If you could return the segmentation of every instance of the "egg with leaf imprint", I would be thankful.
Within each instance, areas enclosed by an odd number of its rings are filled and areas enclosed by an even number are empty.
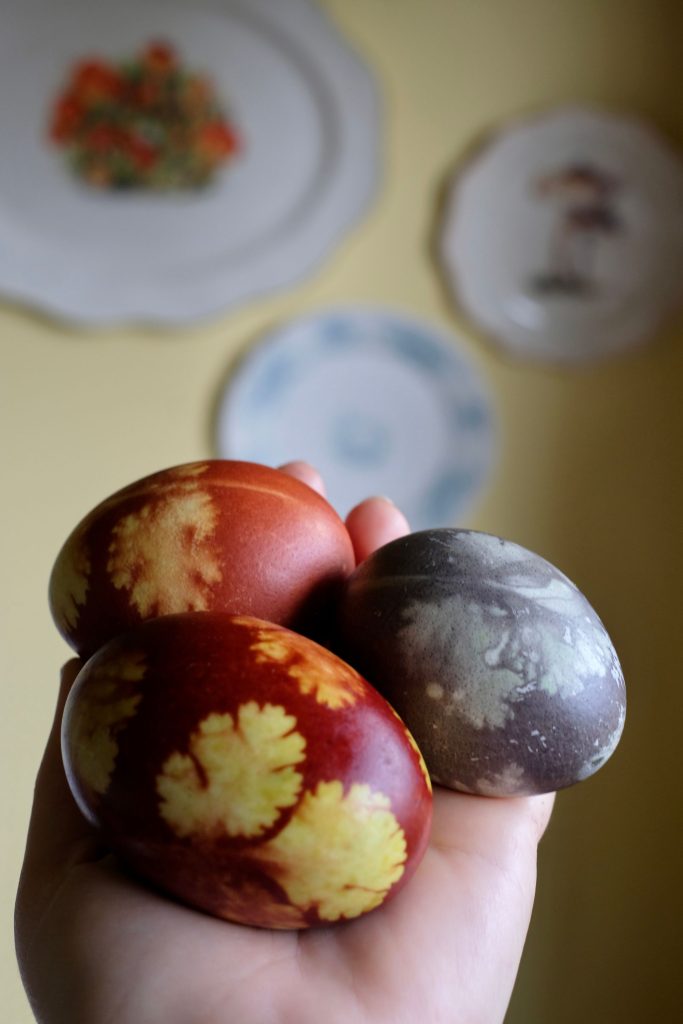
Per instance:
[[[80,809],[134,874],[187,904],[230,921],[269,928],[298,929],[344,921],[370,912],[395,896],[414,873],[426,849],[433,805],[429,776],[415,742],[394,710],[357,672],[325,648],[285,628],[251,617],[215,612],[187,612],[152,619],[106,643],[82,668],[69,695],[63,719],[62,748],[68,781]]]
[[[174,466],[138,480],[107,498],[85,516],[68,537],[58,555],[50,578],[49,599],[54,621],[69,645],[86,657],[114,635],[149,618],[188,611],[219,611],[256,616],[313,634],[325,619],[343,581],[355,566],[352,543],[344,525],[330,504],[307,485],[278,470],[252,463],[230,460],[211,460]]]
[[[385,545],[359,566],[348,581],[339,608],[340,651],[395,707],[417,740],[433,780],[450,788],[482,795],[505,796],[536,794],[569,786],[594,774],[614,752],[624,728],[626,705],[624,679],[616,651],[598,615],[578,588],[550,562],[510,541],[475,531],[443,528],[416,532]]]

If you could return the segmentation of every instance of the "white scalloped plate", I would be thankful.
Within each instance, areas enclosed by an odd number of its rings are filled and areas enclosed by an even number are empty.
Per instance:
[[[494,418],[487,388],[454,336],[400,314],[368,309],[336,309],[293,321],[252,347],[229,379],[217,415],[216,446],[220,457],[245,459],[275,466],[294,459],[305,459],[317,467],[325,478],[329,499],[341,515],[372,494],[386,494],[405,512],[413,530],[453,524],[467,514],[489,478],[496,448]]]
[[[612,355],[647,341],[683,300],[683,162],[655,131],[637,119],[580,108],[566,108],[516,122],[493,138],[454,178],[439,239],[441,260],[456,302],[473,324],[510,354],[566,363]]]
[[[0,167],[0,293],[76,321],[103,324],[125,320],[182,323],[219,312],[258,294],[293,283],[312,270],[360,217],[374,193],[378,175],[379,114],[376,87],[370,72],[312,0],[24,0],[0,0],[0,135],[4,143]],[[243,150],[210,189],[195,195],[101,194],[72,178],[60,153],[45,137],[49,110],[72,62],[95,54],[116,60],[130,56],[149,40],[161,37],[176,45],[186,66],[209,75],[229,106],[243,141]]]

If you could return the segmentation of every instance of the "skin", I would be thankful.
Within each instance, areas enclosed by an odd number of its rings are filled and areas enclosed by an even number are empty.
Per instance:
[[[553,796],[490,800],[436,788],[431,844],[412,881],[392,902],[360,919],[337,926],[301,932],[274,932],[228,924],[172,902],[125,876],[78,812],[65,781],[60,755],[59,726],[63,704],[81,663],[72,660],[64,667],[54,723],[40,768],[16,904],[16,942],[20,969],[37,1021],[46,1024],[315,1024],[322,1018],[330,1024],[500,1024],[505,1016],[527,932],[535,890],[537,846],[550,819]],[[384,498],[370,498],[348,514],[347,523],[359,562],[378,546],[409,531],[403,514]],[[323,482],[313,468],[296,461],[283,469],[323,493]]]

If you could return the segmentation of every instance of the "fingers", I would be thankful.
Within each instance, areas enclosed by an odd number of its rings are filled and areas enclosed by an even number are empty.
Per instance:
[[[321,476],[314,468],[304,461],[296,460],[282,465],[278,468],[283,472],[306,484],[318,493],[324,497],[325,495],[325,487]]]
[[[455,792],[436,786],[434,793],[434,820],[432,842],[441,851],[474,856],[505,869],[521,863],[525,857],[535,857],[535,850],[549,824],[555,797],[552,793],[532,797],[504,798],[479,797]]]
[[[346,525],[353,544],[357,563],[364,561],[374,550],[395,539],[409,533],[409,525],[405,517],[391,501],[385,498],[373,497],[364,501],[351,510],[346,519]]]
[[[555,793],[549,793],[536,797],[528,798],[529,802],[528,812],[535,828],[538,842],[541,840],[550,823],[555,800]]]
[[[399,915],[404,905],[409,912],[411,903],[419,908],[419,921],[436,956],[441,957],[443,976],[449,978],[452,991],[457,993],[458,1021],[502,1021],[513,989],[533,907],[537,868],[537,844],[549,818],[553,796],[508,799],[479,797],[436,787],[434,794],[434,815],[429,849],[420,868],[406,890],[404,904],[398,899],[386,909]],[[413,920],[413,935],[418,921]]]

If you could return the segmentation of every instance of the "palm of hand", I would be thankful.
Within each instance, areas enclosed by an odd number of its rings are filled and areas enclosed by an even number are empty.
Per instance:
[[[410,885],[385,907],[349,924],[301,932],[277,932],[247,928],[212,919],[138,886],[119,871],[111,857],[102,857],[92,840],[85,840],[43,916],[32,941],[35,949],[48,951],[48,961],[34,963],[37,1018],[70,1022],[115,1021],[119,1024],[188,1024],[195,1021],[209,1024],[318,1021],[322,1013],[329,1021],[350,1022],[492,1022],[502,1021],[515,978],[533,900],[536,845],[551,806],[547,798],[497,801],[436,791],[435,818],[431,846]],[[50,1016],[49,1006],[61,1006],[64,1016]]]

